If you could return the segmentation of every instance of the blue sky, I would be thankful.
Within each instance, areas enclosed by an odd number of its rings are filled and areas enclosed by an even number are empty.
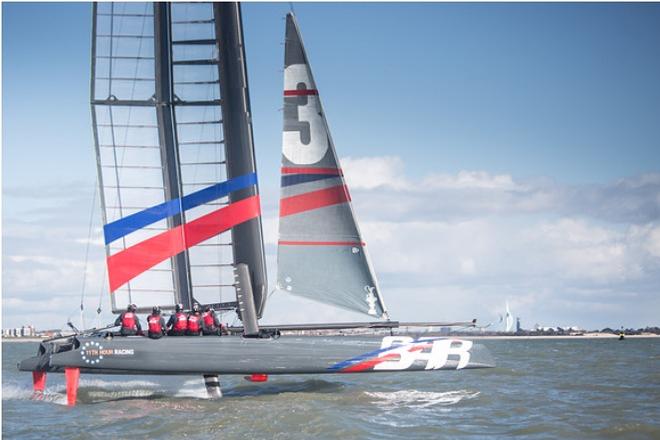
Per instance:
[[[325,3],[294,5],[337,148],[347,172],[359,218],[394,319],[416,319],[415,303],[439,311],[422,319],[494,318],[507,298],[525,325],[656,325],[660,291],[660,90],[660,7],[656,4],[474,4]],[[34,305],[44,323],[61,327],[64,315],[77,307],[95,172],[89,104],[89,73],[91,5],[83,3],[3,3],[3,83],[3,319],[8,326],[22,323],[16,312]],[[289,3],[244,4],[243,11],[256,145],[267,232],[275,231],[281,137],[281,100],[284,15]],[[272,305],[268,319],[282,322],[289,298]],[[93,264],[102,265],[102,248],[92,249]],[[98,269],[91,281],[102,285]],[[269,245],[271,267],[274,247]]]

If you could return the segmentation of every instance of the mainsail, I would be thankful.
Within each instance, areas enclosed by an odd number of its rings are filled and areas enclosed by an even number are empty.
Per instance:
[[[113,311],[121,310],[129,303],[136,303],[142,312],[157,304],[166,309],[181,301],[188,308],[193,301],[232,308],[236,306],[234,268],[239,263],[247,264],[257,314],[261,315],[266,297],[266,278],[260,210],[243,42],[240,8],[236,3],[109,3],[93,4],[92,79],[91,86],[92,112],[103,213],[108,274]]]
[[[377,317],[387,317],[387,312],[378,288],[377,281],[370,264],[366,247],[357,225],[351,204],[351,200],[329,131],[317,89],[301,39],[298,25],[293,14],[288,14],[286,20],[284,91],[284,117],[277,284],[279,289],[315,300]]]

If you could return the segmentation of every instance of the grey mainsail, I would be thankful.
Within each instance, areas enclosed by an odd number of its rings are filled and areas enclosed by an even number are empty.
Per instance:
[[[239,5],[235,3],[110,3],[93,4],[92,77],[92,111],[103,214],[108,273],[113,311],[119,311],[129,303],[136,303],[142,312],[156,305],[166,308],[180,302],[189,308],[193,301],[236,307],[234,268],[239,263],[247,265],[257,314],[261,314],[265,301],[266,279],[257,181]]]
[[[335,150],[295,17],[288,13],[286,21],[284,88],[284,117],[277,284],[279,289],[318,301],[377,317],[388,317],[351,204],[351,200]]]

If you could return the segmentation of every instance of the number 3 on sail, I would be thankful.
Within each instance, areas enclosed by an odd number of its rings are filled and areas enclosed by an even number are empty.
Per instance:
[[[307,64],[293,64],[285,68],[284,96],[285,102],[284,110],[285,114],[283,136],[283,155],[294,164],[302,164],[307,165],[317,163],[323,159],[328,148],[328,138],[319,101],[318,93],[308,68]]]

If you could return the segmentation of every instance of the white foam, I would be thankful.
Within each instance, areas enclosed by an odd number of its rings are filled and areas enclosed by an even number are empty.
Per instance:
[[[47,388],[43,394],[36,394],[31,387],[12,384],[4,384],[2,388],[2,400],[33,400],[44,401],[59,404],[66,404],[66,397],[64,394],[51,390]]]
[[[79,383],[79,387],[88,387],[108,389],[112,390],[119,389],[137,390],[147,388],[152,389],[161,387],[159,383],[142,380],[120,381],[108,381],[96,378],[92,379],[81,379]]]
[[[205,386],[199,387],[185,387],[185,386],[178,390],[177,390],[174,396],[177,397],[191,398],[204,399],[208,399],[209,397],[207,392]]]
[[[190,379],[183,382],[182,387],[176,391],[174,397],[194,398],[205,399],[209,398],[203,379],[196,379]]]
[[[161,393],[176,397],[204,399],[209,399],[203,379],[187,379],[177,391],[166,391],[160,383],[143,380],[115,381],[97,378],[81,379],[79,384],[80,390],[79,397],[86,396],[84,400],[113,400],[121,398],[147,398]],[[3,384],[2,391],[2,400],[37,400],[66,405],[67,401],[64,384],[60,383],[53,384],[40,396],[36,398],[32,387],[26,385],[9,383],[11,384]]]
[[[94,400],[98,399],[103,400],[114,400],[122,398],[145,398],[154,396],[156,392],[152,390],[140,389],[124,389],[120,390],[111,390],[93,391],[89,391],[87,394],[88,397]]]
[[[189,386],[193,385],[202,386],[204,385],[204,380],[201,378],[195,378],[193,379],[189,379],[184,382],[183,381],[183,386]]]
[[[402,407],[421,408],[425,408],[435,406],[447,406],[454,405],[463,400],[472,399],[478,396],[481,393],[462,390],[443,392],[429,392],[414,390],[402,390],[394,392],[365,392],[369,396],[378,399],[377,404],[387,408],[398,408]]]
[[[30,399],[33,393],[32,389],[22,386],[11,384],[4,384],[2,387],[2,400],[25,400]]]

